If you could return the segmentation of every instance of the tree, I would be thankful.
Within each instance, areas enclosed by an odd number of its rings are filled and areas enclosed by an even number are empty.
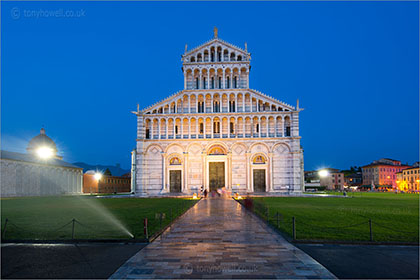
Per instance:
[[[111,171],[107,168],[104,173],[104,175],[111,176],[112,176]]]

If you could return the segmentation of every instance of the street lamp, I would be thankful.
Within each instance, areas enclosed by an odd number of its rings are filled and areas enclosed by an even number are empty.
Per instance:
[[[102,178],[102,174],[100,172],[96,172],[94,175],[94,178],[98,181]]]
[[[46,159],[44,160],[51,158],[53,155],[53,150],[51,148],[47,147],[39,147],[36,151],[37,156],[42,159]]]
[[[318,173],[320,177],[327,177],[329,174],[328,170],[322,169],[324,170],[320,170]]]

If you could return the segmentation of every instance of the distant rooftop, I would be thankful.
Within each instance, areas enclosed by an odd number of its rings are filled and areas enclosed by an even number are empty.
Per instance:
[[[66,162],[60,159],[54,158],[49,159],[47,160],[41,159],[36,156],[32,154],[26,154],[20,153],[1,150],[1,159],[5,159],[9,160],[25,162],[53,166],[58,166],[62,167],[73,168],[82,169],[82,168]]]

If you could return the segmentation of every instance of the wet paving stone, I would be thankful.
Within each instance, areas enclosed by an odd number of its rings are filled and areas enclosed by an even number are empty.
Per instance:
[[[257,218],[249,213],[235,201],[231,199],[215,198],[217,199],[203,199],[187,212],[173,225],[164,232],[161,237],[148,245],[131,258],[112,275],[110,279],[141,278],[211,279],[244,279],[331,279],[336,277],[308,255],[288,242]]]

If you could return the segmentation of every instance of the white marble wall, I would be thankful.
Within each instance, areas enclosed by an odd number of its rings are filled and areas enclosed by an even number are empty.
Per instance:
[[[18,196],[38,196],[70,194],[77,194],[82,193],[83,176],[83,172],[81,169],[77,169],[45,165],[41,165],[33,163],[1,159],[0,164],[1,175],[0,182],[1,194],[3,197]]]
[[[190,194],[195,192],[202,186],[207,187],[207,162],[217,158],[226,161],[228,189],[241,192],[252,192],[252,172],[254,168],[267,170],[266,183],[268,192],[293,192],[298,193],[302,191],[302,162],[303,158],[299,138],[289,138],[284,140],[272,139],[237,140],[233,139],[173,140],[175,141],[161,140],[138,141],[136,193],[146,195],[161,195],[169,192],[169,169],[175,169],[182,170],[182,188],[184,193]],[[220,145],[225,147],[227,152],[225,156],[208,156],[208,150],[214,145]],[[263,165],[253,165],[252,160],[258,154],[264,155],[268,161]],[[169,159],[176,155],[182,162],[180,166],[169,166]]]

